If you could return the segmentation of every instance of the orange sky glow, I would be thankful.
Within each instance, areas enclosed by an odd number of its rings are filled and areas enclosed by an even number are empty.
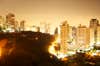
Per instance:
[[[90,19],[93,18],[98,18],[96,19],[100,20],[100,9],[99,4],[100,6],[100,0],[0,0],[0,15],[6,16],[5,15],[10,12],[15,14],[16,15],[16,19],[19,21],[24,20],[26,20],[27,25],[40,25],[40,22],[45,22],[50,23],[50,25],[54,27],[59,26],[60,23],[66,20],[67,20],[69,24],[73,26],[73,25],[76,26],[79,24],[87,25],[88,27]]]

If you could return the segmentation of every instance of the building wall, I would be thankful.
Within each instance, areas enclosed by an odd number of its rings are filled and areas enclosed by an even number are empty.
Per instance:
[[[61,39],[61,43],[60,47],[61,53],[66,54],[67,52],[67,45],[68,45],[67,41],[69,37],[69,24],[68,26],[67,22],[63,22],[63,23],[60,27],[60,33],[61,31],[60,35]]]
[[[94,31],[95,33],[94,28],[90,28],[90,46],[93,46],[95,42],[94,35]]]
[[[97,45],[100,46],[100,26],[98,26],[97,29]]]
[[[84,26],[80,26],[77,28],[76,37],[76,41],[77,49],[84,49],[89,47],[90,39],[90,32],[89,28],[88,28]]]
[[[69,34],[68,47],[68,51],[73,51],[77,48],[76,43],[76,28],[71,26],[69,28]]]
[[[100,35],[99,30],[100,32],[99,25],[99,21],[96,19],[91,19],[90,22],[90,45],[98,44],[99,42],[99,33]]]
[[[4,19],[1,15],[0,17],[0,27],[4,28],[2,27],[4,27],[4,22],[5,24]]]

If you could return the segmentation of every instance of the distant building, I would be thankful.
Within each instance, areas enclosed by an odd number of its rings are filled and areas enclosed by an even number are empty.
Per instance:
[[[46,23],[45,26],[45,33],[50,33],[50,24]]]
[[[25,21],[23,19],[20,23],[19,31],[20,29],[20,31],[24,31],[25,29]]]
[[[36,32],[40,32],[40,27],[38,26],[34,26],[36,25],[32,26],[30,31]]]
[[[55,38],[59,37],[58,36],[58,28],[56,28],[54,34],[55,34]]]
[[[8,31],[16,31],[17,27],[16,28],[17,23],[16,25],[15,15],[12,13],[8,13],[6,16],[6,27]]]
[[[40,32],[40,27],[37,27],[37,32]]]
[[[7,26],[9,26],[14,25],[15,21],[15,15],[12,13],[8,13],[6,16],[6,22]]]
[[[90,39],[90,32],[89,28],[88,28],[85,26],[83,26],[79,25],[77,29],[76,36],[76,41],[77,49],[81,49],[81,50],[89,47]]]
[[[91,19],[90,22],[90,28],[95,28],[99,25],[99,21],[96,19]]]
[[[45,33],[50,33],[50,24],[45,22],[40,22],[40,32]]]
[[[99,25],[99,21],[96,19],[91,19],[90,22],[90,45],[96,45],[97,41],[97,33],[98,29],[97,31],[98,28],[97,28]]]
[[[77,28],[76,27],[72,27],[72,35],[74,43],[75,43],[76,37],[76,32]]]
[[[69,39],[67,43],[68,43],[68,50],[71,51],[75,50],[77,48],[76,43],[76,27],[74,27],[70,26],[69,29]]]
[[[4,23],[4,19],[1,15],[0,17],[0,29],[3,29],[4,27],[5,21]]]
[[[97,29],[97,44],[95,45],[100,46],[100,26],[98,26]]]
[[[95,38],[95,33],[94,28],[90,28],[90,46],[93,46],[95,43],[95,39],[94,36]]]
[[[68,25],[67,21],[65,21],[61,24],[63,25],[60,25],[60,30],[61,34],[60,32],[61,43],[60,47],[61,53],[66,54],[67,53],[68,45],[69,33],[69,23]]]

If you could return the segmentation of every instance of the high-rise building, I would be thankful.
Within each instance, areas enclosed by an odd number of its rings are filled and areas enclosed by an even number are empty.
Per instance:
[[[99,25],[99,21],[96,19],[91,19],[90,22],[90,45],[96,45],[97,41],[97,28]]]
[[[77,48],[76,43],[76,27],[69,26],[69,34],[68,45],[68,49],[69,51],[73,51]]]
[[[38,25],[37,30],[37,32],[40,32],[40,27]]]
[[[45,33],[50,33],[50,24],[46,23],[45,24]]]
[[[100,26],[98,26],[97,29],[97,41],[96,45],[99,46],[100,46]]]
[[[99,25],[99,21],[96,19],[91,19],[90,22],[90,28],[95,28]]]
[[[25,29],[25,21],[23,19],[20,23],[19,31],[20,29],[20,31],[24,31]]]
[[[88,28],[85,26],[83,26],[79,25],[77,29],[76,36],[76,41],[77,49],[81,49],[82,50],[89,47],[90,39],[90,32],[89,28]]]
[[[41,27],[40,32],[46,33],[50,33],[50,24],[45,22],[40,22],[40,29]]]
[[[95,33],[94,28],[90,28],[90,46],[93,46],[95,43],[95,37],[94,39],[95,36],[94,31]]]
[[[18,21],[15,21],[14,28],[15,31],[19,31],[19,25]]]
[[[7,30],[10,31],[16,31],[16,26],[15,15],[12,13],[8,13],[6,16],[6,28],[11,30]]]
[[[4,19],[1,15],[0,17],[0,27],[1,29],[4,28]]]
[[[14,25],[15,21],[15,15],[12,13],[8,13],[6,16],[6,24],[9,26]]]
[[[58,36],[58,28],[56,28],[54,34],[55,34],[55,38],[59,37]]]
[[[61,42],[60,49],[61,53],[66,54],[67,53],[67,49],[69,48],[67,48],[69,36],[69,23],[68,25],[67,21],[65,21],[61,24],[63,25],[60,25],[60,34]]]

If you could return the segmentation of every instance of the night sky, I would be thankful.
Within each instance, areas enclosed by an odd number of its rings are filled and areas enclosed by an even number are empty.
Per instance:
[[[6,16],[5,15],[10,12],[15,14],[16,15],[16,19],[19,21],[24,20],[26,20],[27,24],[30,25],[39,25],[40,22],[47,22],[51,24],[53,26],[57,26],[62,22],[66,20],[67,20],[70,25],[74,25],[76,26],[81,23],[81,24],[86,25],[88,25],[91,18],[98,18],[96,19],[100,20],[100,0],[0,0],[0,15]]]

